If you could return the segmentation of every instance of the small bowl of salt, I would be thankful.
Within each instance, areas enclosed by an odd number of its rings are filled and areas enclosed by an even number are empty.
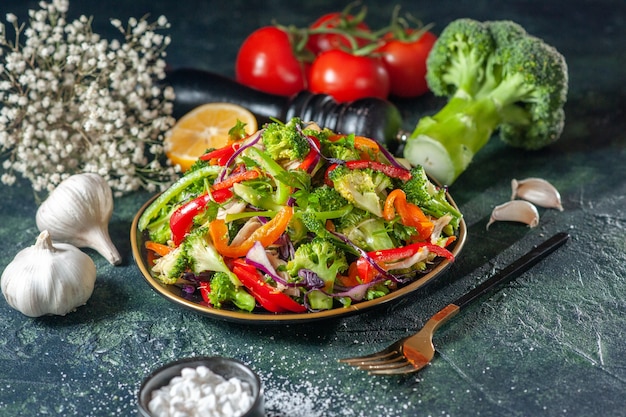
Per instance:
[[[178,360],[155,370],[147,376],[140,386],[138,404],[140,415],[146,417],[171,417],[175,415],[230,417],[261,417],[265,416],[261,382],[259,378],[248,366],[237,360],[223,357],[195,357]]]

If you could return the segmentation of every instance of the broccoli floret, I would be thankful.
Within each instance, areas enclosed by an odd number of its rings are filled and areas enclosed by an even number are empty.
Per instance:
[[[446,105],[436,114],[421,119],[407,141],[403,155],[414,165],[422,165],[430,175],[443,184],[450,185],[467,167],[476,153],[487,143],[494,132],[499,131],[500,138],[509,145],[529,150],[539,149],[556,141],[562,133],[564,122],[564,110],[568,87],[567,62],[557,50],[540,39],[530,35],[519,25],[510,21],[493,21],[481,22],[470,19],[459,19],[449,24],[440,35],[427,59],[427,83],[435,95],[449,97]]]
[[[263,130],[261,139],[265,149],[272,158],[276,160],[284,159],[295,160],[301,159],[306,156],[310,149],[309,141],[299,132],[297,127],[301,122],[300,118],[294,117],[288,123],[284,124],[276,122],[267,124]]]
[[[298,272],[302,269],[310,270],[317,274],[325,283],[325,288],[329,290],[333,287],[337,274],[348,270],[348,263],[344,251],[340,250],[330,239],[316,237],[309,242],[303,243],[296,249],[293,258],[286,264],[286,269],[292,277],[298,277]]]
[[[198,227],[185,237],[185,238],[179,247],[182,246],[187,258],[187,262],[190,269],[196,275],[206,271],[223,272],[230,276],[232,281],[237,283],[238,279],[230,270],[222,257],[217,251],[209,239],[208,229],[205,227]]]
[[[325,184],[315,188],[309,193],[308,198],[307,210],[317,212],[323,212],[339,210],[350,203],[334,188]]]
[[[351,211],[353,207],[338,191],[325,184],[315,188],[307,195],[304,203],[305,209],[298,212],[298,216],[306,228],[310,231],[321,237],[328,237],[328,232],[325,226],[327,220],[341,218]]]
[[[369,212],[361,209],[355,209],[339,219],[335,224],[336,230],[346,236],[354,243],[366,251],[389,249],[397,246],[397,242],[392,238],[393,230],[388,230],[388,223],[381,218],[373,215]]]
[[[186,271],[188,267],[188,263],[186,251],[183,247],[179,246],[165,255],[156,259],[152,268],[152,272],[154,273],[157,280],[166,285],[174,285],[178,280]]]
[[[452,219],[450,223],[456,230],[463,215],[446,199],[446,193],[445,189],[437,186],[431,182],[422,166],[417,166],[411,169],[411,179],[402,184],[401,188],[405,193],[407,201],[420,207],[425,213],[434,217],[439,218],[447,214],[451,215]]]
[[[242,287],[234,284],[230,275],[223,272],[216,272],[212,277],[210,283],[209,301],[215,308],[222,308],[222,303],[232,303],[240,309],[248,312],[254,310],[256,303],[255,298]]]
[[[393,185],[391,179],[383,173],[368,168],[364,169],[351,169],[343,165],[339,165],[331,170],[328,177],[332,182],[335,189],[351,204],[362,209],[370,212],[378,217],[382,217],[382,204],[384,201],[386,189]]]

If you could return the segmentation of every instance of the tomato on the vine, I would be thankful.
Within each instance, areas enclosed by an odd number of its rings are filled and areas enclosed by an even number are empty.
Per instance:
[[[318,55],[322,52],[334,49],[353,49],[348,36],[340,33],[330,33],[332,30],[339,29],[347,33],[353,32],[369,32],[369,27],[362,19],[362,17],[343,13],[344,12],[333,12],[321,16],[308,27],[314,32],[309,36],[306,46],[313,54]],[[368,40],[358,36],[358,33],[355,33],[354,39],[357,47],[363,46],[369,42]],[[329,33],[315,33],[317,31],[324,30],[329,29]]]
[[[289,96],[307,88],[306,66],[304,62],[298,59],[294,51],[291,35],[286,31],[274,26],[267,26],[254,31],[245,39],[240,48],[237,55],[235,69],[237,81],[243,84],[262,91],[283,96]]]
[[[314,61],[311,67],[309,77],[309,89],[314,93],[322,93],[331,95],[337,102],[345,102],[367,97],[387,98],[390,87],[390,81],[389,76],[381,60],[371,56],[360,56],[337,49],[321,53]]]
[[[433,33],[426,31],[418,37],[411,37],[412,33],[405,33],[407,39],[401,39],[390,36],[378,50],[381,56],[386,69],[389,74],[391,83],[390,88],[390,93],[395,96],[400,97],[414,97],[427,93],[429,89],[425,78],[427,69],[426,62],[428,56],[437,38]]]

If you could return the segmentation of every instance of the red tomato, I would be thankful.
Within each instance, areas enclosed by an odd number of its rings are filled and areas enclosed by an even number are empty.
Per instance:
[[[331,95],[337,102],[345,102],[367,97],[385,98],[389,95],[390,83],[389,76],[381,60],[373,57],[354,55],[341,50],[330,50],[320,54],[314,61],[310,69],[309,88],[313,93],[322,93]]]
[[[402,97],[415,97],[424,94],[429,90],[425,79],[426,71],[426,60],[431,49],[437,38],[433,33],[427,31],[422,34],[422,36],[415,40],[405,40],[393,39],[388,41],[378,50],[381,54],[386,69],[389,74],[391,83],[390,89],[390,93],[395,96]]]
[[[262,91],[283,96],[290,96],[306,88],[305,65],[295,55],[290,35],[279,27],[267,26],[256,30],[245,39],[238,52],[235,69],[237,81],[243,84]]]
[[[355,20],[355,16],[338,12],[334,12],[323,15],[310,25],[310,29],[331,29],[340,28],[347,31],[358,30],[369,32],[369,28],[366,23],[359,19]],[[352,49],[350,40],[345,35],[329,33],[320,33],[310,35],[306,45],[308,49],[316,55],[328,50],[337,49]],[[362,46],[368,43],[368,40],[354,36],[358,46]]]

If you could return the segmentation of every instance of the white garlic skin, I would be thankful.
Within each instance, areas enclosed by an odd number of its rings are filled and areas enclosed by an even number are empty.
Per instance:
[[[552,184],[545,180],[540,178],[528,178],[523,180],[518,180],[514,179],[511,181],[512,193],[511,200],[518,198],[531,202],[541,207],[558,209],[559,211],[563,211],[560,194],[559,192]]]
[[[119,265],[121,261],[121,256],[110,238],[108,227],[113,211],[113,197],[111,189],[107,182],[99,175],[91,173],[84,173],[71,176],[58,185],[41,205],[36,214],[36,223],[40,231],[48,230],[54,241],[68,243],[80,248],[92,248],[104,257],[113,265]]]
[[[497,206],[493,210],[489,221],[486,227],[488,229],[491,224],[498,221],[509,221],[525,223],[527,225],[532,228],[537,226],[539,223],[539,215],[536,206],[529,202],[524,200],[513,200]]]
[[[4,270],[0,279],[2,293],[10,306],[29,317],[38,317],[46,315],[65,315],[73,311],[78,307],[84,305],[93,293],[96,279],[96,268],[92,259],[86,254],[70,244],[60,243],[53,244],[48,232],[44,230],[39,236],[35,245],[31,246],[20,251]]]

